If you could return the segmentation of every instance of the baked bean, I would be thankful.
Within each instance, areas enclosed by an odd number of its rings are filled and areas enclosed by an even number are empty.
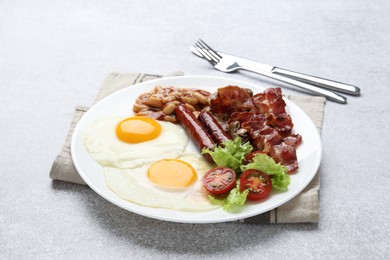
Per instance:
[[[183,93],[179,91],[174,91],[169,94],[175,96],[176,99],[180,99],[183,95]]]
[[[137,103],[133,105],[133,111],[137,113],[138,112],[145,109],[145,111],[148,107],[146,105],[138,104]]]
[[[194,96],[183,96],[185,97],[181,97],[183,98],[181,99],[183,103],[187,103],[191,105],[192,106],[193,106],[197,105],[198,101],[198,99]]]
[[[174,95],[170,95],[165,97],[162,99],[162,101],[164,104],[167,103],[171,102],[176,100],[176,97]]]
[[[165,105],[162,112],[166,115],[169,115],[173,113],[176,107],[177,106],[173,103],[169,103]]]
[[[164,115],[164,121],[175,123],[177,122],[177,119],[173,116],[166,115],[165,117]]]
[[[183,104],[191,111],[194,112],[195,110],[195,108],[191,105],[188,103]]]
[[[163,88],[160,86],[156,86],[154,89],[154,93],[163,93]]]
[[[153,107],[157,108],[161,108],[163,105],[162,99],[159,99],[155,94],[153,95],[152,95],[147,99],[145,103],[150,106]]]
[[[199,103],[203,105],[207,105],[209,104],[209,100],[208,97],[205,96],[198,92],[194,92],[194,95],[197,99]]]
[[[148,116],[150,113],[150,111],[146,109],[142,110],[141,110],[138,112],[137,113],[138,116]]]

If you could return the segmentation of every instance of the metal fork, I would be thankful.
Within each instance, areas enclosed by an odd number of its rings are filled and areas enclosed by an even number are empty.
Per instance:
[[[234,58],[229,57],[225,55],[223,56],[213,49],[200,39],[194,45],[201,57],[205,59],[216,69],[223,72],[233,72],[240,69],[257,73],[262,75],[291,85],[303,89],[312,93],[317,94],[323,96],[332,101],[343,104],[347,103],[347,98],[343,96],[328,90],[318,87],[314,85],[303,82],[296,79],[276,74],[271,71],[261,70],[257,68],[240,65]]]

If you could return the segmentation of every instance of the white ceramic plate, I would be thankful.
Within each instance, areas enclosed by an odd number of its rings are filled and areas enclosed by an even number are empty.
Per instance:
[[[303,141],[297,150],[299,169],[297,173],[291,176],[291,183],[287,192],[273,193],[266,201],[259,203],[249,203],[243,207],[242,211],[238,213],[230,213],[220,209],[207,212],[184,212],[172,210],[146,207],[123,200],[115,194],[106,186],[102,167],[90,157],[81,140],[82,131],[88,123],[98,118],[106,116],[129,116],[133,115],[132,107],[135,100],[141,93],[148,92],[157,85],[164,86],[186,87],[203,89],[213,92],[218,88],[230,85],[235,85],[252,89],[256,93],[264,90],[251,83],[227,78],[204,76],[180,76],[149,81],[128,87],[112,94],[102,100],[89,109],[76,126],[72,139],[71,146],[72,159],[78,172],[86,183],[96,192],[104,198],[122,208],[144,216],[167,221],[187,223],[210,223],[232,221],[249,217],[266,212],[283,204],[292,199],[307,186],[317,172],[321,159],[321,142],[317,129],[309,117],[296,105],[289,100],[285,100],[287,104],[287,110],[294,123],[294,132],[303,135]],[[190,143],[196,152],[196,147]]]

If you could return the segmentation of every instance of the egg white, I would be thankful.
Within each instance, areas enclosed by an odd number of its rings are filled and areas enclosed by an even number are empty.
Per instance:
[[[115,128],[118,122],[125,118],[120,117],[107,117],[97,119],[88,125],[84,130],[82,140],[87,150],[93,159],[103,166],[115,167],[122,169],[131,169],[152,163],[164,158],[176,158],[183,153],[188,144],[189,139],[183,128],[172,123],[159,121],[161,128],[161,134],[155,139],[148,141],[134,144],[121,141],[116,135]]]
[[[148,179],[147,174],[148,165],[128,170],[109,167],[104,168],[105,179],[108,187],[116,194],[123,199],[141,205],[149,207],[162,208],[184,211],[209,211],[217,208],[220,206],[213,205],[208,198],[202,184],[202,177],[212,166],[201,155],[191,152],[186,152],[178,158],[192,165],[196,171],[197,177],[195,182],[191,185],[185,188],[167,188],[159,186],[153,183]]]

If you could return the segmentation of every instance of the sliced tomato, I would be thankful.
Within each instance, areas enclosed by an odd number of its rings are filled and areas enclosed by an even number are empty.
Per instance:
[[[208,171],[204,176],[202,181],[205,188],[208,191],[212,194],[217,195],[223,194],[229,191],[235,187],[236,183],[236,174],[234,170],[230,168],[226,167],[217,167]]]
[[[248,164],[252,162],[253,162],[253,157],[257,154],[267,154],[267,153],[260,151],[256,150],[258,151],[253,151],[247,154],[244,159],[243,164]]]
[[[253,169],[250,169],[243,172],[240,178],[240,190],[243,191],[247,189],[249,190],[249,192],[247,198],[249,200],[261,200],[267,198],[272,188],[272,183],[270,177],[266,174],[261,171]]]

